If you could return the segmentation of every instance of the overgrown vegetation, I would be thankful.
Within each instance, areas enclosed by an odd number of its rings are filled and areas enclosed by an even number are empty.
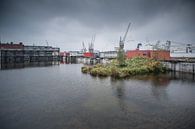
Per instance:
[[[105,76],[103,77],[110,76],[116,78],[124,78],[133,76],[138,75],[142,75],[156,73],[162,73],[166,72],[166,68],[158,61],[153,60],[151,59],[140,57],[134,57],[136,58],[128,59],[124,60],[123,64],[121,65],[118,60],[112,60],[111,63],[107,64],[108,65],[99,64],[92,66],[85,66],[81,69],[83,73],[87,73],[93,76]]]
[[[120,67],[124,67],[126,65],[125,62],[125,53],[123,49],[119,49],[117,53],[117,58],[118,64]]]

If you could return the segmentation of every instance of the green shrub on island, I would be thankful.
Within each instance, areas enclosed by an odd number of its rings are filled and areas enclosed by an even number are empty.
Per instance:
[[[98,67],[96,68],[92,68],[89,73],[93,76],[109,76],[110,74],[110,69],[109,69],[105,67]]]
[[[87,66],[83,67],[82,66],[81,71],[84,73],[89,73],[90,70],[91,72],[91,67],[85,67]]]
[[[83,73],[88,73],[93,76],[104,76],[102,77],[110,76],[116,78],[124,78],[137,75],[142,75],[154,73],[162,73],[166,72],[166,68],[158,61],[146,58],[140,57],[136,57],[131,59],[126,59],[125,61],[125,65],[121,66],[118,62],[117,60],[112,60],[109,64],[103,65],[104,64],[99,64],[92,66],[85,66],[81,69]]]

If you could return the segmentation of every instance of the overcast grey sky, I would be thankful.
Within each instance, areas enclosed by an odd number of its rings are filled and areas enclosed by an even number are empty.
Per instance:
[[[125,42],[125,49],[135,49],[138,42],[146,42],[146,40],[152,42],[159,40],[163,41],[170,40],[180,42],[195,44],[195,0],[0,0],[0,34],[2,42],[24,42],[25,44],[46,45],[46,39],[49,43],[49,45],[60,47],[62,51],[65,50],[80,50],[82,47],[82,41],[84,41],[87,47],[90,41],[92,36],[96,34],[95,49],[104,50],[114,50],[114,47],[118,46],[119,37],[123,36],[129,22],[133,23],[132,24],[126,40],[130,42]]]

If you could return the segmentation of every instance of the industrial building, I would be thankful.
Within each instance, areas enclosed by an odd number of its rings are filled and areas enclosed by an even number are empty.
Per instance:
[[[31,61],[29,62],[36,61],[58,61],[59,59],[59,55],[60,49],[58,48],[53,47],[49,46],[36,46],[32,45],[34,46],[24,46],[24,60],[27,61]]]
[[[25,45],[21,42],[17,44],[16,44],[12,42],[10,43],[0,43],[0,64],[16,63],[33,62],[50,61],[59,61],[59,56],[60,48],[57,48],[49,46],[37,46],[33,45],[31,46],[29,45]]]
[[[181,59],[185,59],[189,58],[190,59],[194,59],[195,57],[195,46],[191,44],[173,44],[172,46],[171,44],[170,50],[170,54],[171,58]]]
[[[60,52],[60,60],[62,64],[67,63],[71,62],[70,61],[70,53],[66,52]]]
[[[15,45],[12,41],[11,43],[1,43],[0,46],[0,59],[1,63],[0,64],[4,63],[15,62],[23,62],[24,60],[24,45],[22,43],[16,44]]]
[[[99,55],[101,59],[105,58],[108,59],[112,59],[117,58],[117,51],[102,51],[104,52],[100,52]]]
[[[153,59],[162,60],[169,60],[170,58],[170,52],[165,50],[130,50],[126,52],[126,57],[130,59],[130,58],[137,57],[144,57]]]

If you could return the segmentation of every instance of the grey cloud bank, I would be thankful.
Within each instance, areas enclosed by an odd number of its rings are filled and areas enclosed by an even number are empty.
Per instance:
[[[152,42],[159,40],[165,41],[166,40],[170,40],[187,43],[195,44],[195,28],[194,26],[195,20],[194,16],[195,12],[195,2],[192,0],[118,0],[16,0],[1,0],[0,7],[0,34],[2,42],[8,42],[12,41],[17,42],[21,41],[29,44],[46,45],[45,39],[49,42],[49,45],[60,47],[63,50],[79,50],[82,46],[82,41],[85,41],[86,43],[90,42],[92,35],[96,34],[95,49],[104,50],[112,50],[118,45],[119,37],[123,35],[126,29],[129,20],[132,24],[130,28],[130,32],[127,37],[127,40],[135,40],[133,41],[126,42],[125,49],[134,49],[138,42],[145,42],[146,39]]]

